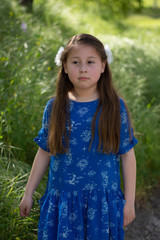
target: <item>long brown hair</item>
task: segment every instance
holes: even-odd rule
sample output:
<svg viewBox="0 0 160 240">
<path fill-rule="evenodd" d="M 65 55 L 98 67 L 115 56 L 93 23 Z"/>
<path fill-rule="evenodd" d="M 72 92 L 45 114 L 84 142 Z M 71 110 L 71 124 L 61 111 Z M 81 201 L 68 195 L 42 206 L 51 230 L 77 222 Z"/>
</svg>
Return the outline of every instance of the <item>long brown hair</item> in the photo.
<svg viewBox="0 0 160 240">
<path fill-rule="evenodd" d="M 99 136 L 99 143 L 98 150 L 102 149 L 104 153 L 111 153 L 109 152 L 117 153 L 119 149 L 120 139 L 120 103 L 119 96 L 116 91 L 114 87 L 112 82 L 112 78 L 111 74 L 107 60 L 107 56 L 103 44 L 97 38 L 91 35 L 87 34 L 79 34 L 72 37 L 65 48 L 63 52 L 61 57 L 62 65 L 58 75 L 58 79 L 56 89 L 56 95 L 55 100 L 53 104 L 51 117 L 50 121 L 49 132 L 49 148 L 51 154 L 55 155 L 67 152 L 69 147 L 69 143 L 71 127 L 69 109 L 69 105 L 68 92 L 72 91 L 74 87 L 64 70 L 64 64 L 66 63 L 69 52 L 70 53 L 71 49 L 78 45 L 88 45 L 94 47 L 101 58 L 102 62 L 106 62 L 105 69 L 101 75 L 97 85 L 97 89 L 99 93 L 99 103 L 91 124 L 92 139 L 91 140 L 89 149 L 90 149 L 94 138 L 95 129 L 97 114 L 101 111 L 100 115 L 98 128 Z M 69 132 L 65 127 L 69 125 Z"/>
</svg>

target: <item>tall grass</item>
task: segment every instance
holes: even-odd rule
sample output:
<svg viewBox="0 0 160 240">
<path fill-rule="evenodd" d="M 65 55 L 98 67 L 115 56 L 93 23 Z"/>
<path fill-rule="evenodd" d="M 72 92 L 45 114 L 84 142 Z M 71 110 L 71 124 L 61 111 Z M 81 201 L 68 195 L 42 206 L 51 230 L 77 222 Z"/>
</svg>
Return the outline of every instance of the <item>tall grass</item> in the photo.
<svg viewBox="0 0 160 240">
<path fill-rule="evenodd" d="M 25 239 L 36 239 L 36 230 L 35 226 L 37 226 L 38 216 L 38 208 L 36 203 L 34 207 L 31 214 L 29 218 L 23 220 L 19 215 L 19 203 L 21 198 L 24 191 L 24 186 L 28 177 L 30 168 L 28 165 L 12 159 L 12 160 L 1 158 L 0 161 L 1 172 L 0 179 L 0 240 Z"/>
<path fill-rule="evenodd" d="M 18 158 L 31 163 L 35 152 L 35 148 L 32 142 L 34 137 L 37 133 L 41 122 L 40 117 L 42 114 L 44 105 L 48 94 L 51 94 L 54 88 L 54 54 L 57 49 L 59 43 L 58 40 L 58 34 L 52 34 L 48 37 L 47 31 L 44 31 L 46 24 L 43 20 L 43 10 L 38 8 L 34 14 L 28 14 L 14 2 L 13 7 L 10 1 L 6 1 L 0 4 L 1 12 L 1 20 L 2 32 L 1 36 L 0 65 L 1 70 L 0 73 L 1 95 L 3 97 L 0 104 L 1 110 L 1 139 L 4 143 L 9 145 L 14 144 L 14 146 L 21 148 L 23 150 L 17 152 Z M 39 19 L 35 13 L 39 14 L 42 13 L 42 23 L 37 22 Z M 22 24 L 26 24 L 27 28 L 26 31 L 22 29 Z M 53 32 L 57 32 L 57 27 L 53 27 Z M 56 42 L 54 39 L 57 37 Z"/>
<path fill-rule="evenodd" d="M 1 153 L 0 166 L 1 171 L 0 178 L 0 239 L 36 239 L 38 216 L 39 210 L 37 200 L 45 190 L 46 179 L 34 195 L 35 203 L 30 217 L 26 219 L 20 218 L 18 207 L 21 198 L 24 192 L 24 189 L 33 159 L 37 148 L 33 142 L 34 137 L 36 136 L 41 126 L 42 116 L 43 110 L 46 103 L 54 91 L 57 70 L 54 63 L 54 58 L 59 47 L 65 45 L 69 38 L 73 35 L 79 32 L 85 32 L 93 34 L 100 38 L 103 43 L 108 43 L 111 47 L 114 58 L 111 68 L 115 84 L 120 93 L 126 100 L 132 115 L 136 136 L 140 142 L 135 148 L 137 159 L 137 197 L 140 199 L 154 186 L 160 182 L 160 163 L 158 158 L 160 151 L 159 143 L 160 139 L 160 97 L 159 93 L 160 85 L 160 70 L 159 66 L 160 58 L 160 45 L 158 40 L 160 31 L 160 19 L 155 17 L 154 9 L 148 8 L 144 10 L 142 15 L 131 15 L 126 18 L 111 17 L 109 14 L 105 16 L 105 6 L 102 12 L 99 8 L 97 12 L 95 22 L 95 12 L 98 8 L 97 2 L 90 4 L 88 10 L 81 8 L 77 1 L 73 4 L 68 1 L 56 1 L 49 0 L 45 1 L 39 0 L 34 1 L 33 12 L 28 12 L 22 7 L 18 5 L 18 1 L 0 0 L 0 23 L 1 27 L 0 34 L 0 94 L 1 98 L 0 103 L 0 149 Z M 156 9 L 156 17 L 159 13 L 159 9 Z"/>
<path fill-rule="evenodd" d="M 31 166 L 25 163 L 23 163 L 14 159 L 14 155 L 11 148 L 9 149 L 1 144 L 1 151 L 3 151 L 3 157 L 0 158 L 0 167 L 1 171 L 0 178 L 0 239 L 3 240 L 22 240 L 37 239 L 37 230 L 39 215 L 39 211 L 38 200 L 42 195 L 44 191 L 46 184 L 46 176 L 43 181 L 38 188 L 34 195 L 34 201 L 30 216 L 27 218 L 21 218 L 19 214 L 19 204 L 23 196 L 24 192 L 24 187 L 26 184 L 31 168 Z"/>
<path fill-rule="evenodd" d="M 160 51 L 160 46 L 152 50 L 153 51 L 147 49 L 152 48 L 151 44 L 145 44 L 145 46 L 137 43 L 137 41 L 133 41 L 128 43 L 122 44 L 119 49 L 117 48 L 115 52 L 115 58 L 113 74 L 117 87 L 126 100 L 129 107 L 131 111 L 136 135 L 139 141 L 138 145 L 135 147 L 137 159 L 137 197 L 142 198 L 151 188 L 159 183 L 160 179 L 160 164 L 158 156 L 160 152 L 160 148 L 159 144 L 160 140 L 160 97 L 159 93 L 160 83 L 160 71 L 159 64 L 160 56 L 157 56 L 156 50 L 159 49 Z"/>
</svg>

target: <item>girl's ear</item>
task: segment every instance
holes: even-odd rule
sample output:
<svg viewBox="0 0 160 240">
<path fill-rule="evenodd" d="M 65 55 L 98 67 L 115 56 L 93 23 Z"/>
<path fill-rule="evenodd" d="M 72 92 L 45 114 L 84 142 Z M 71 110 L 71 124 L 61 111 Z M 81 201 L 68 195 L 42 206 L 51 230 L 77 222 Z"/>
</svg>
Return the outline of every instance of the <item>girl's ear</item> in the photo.
<svg viewBox="0 0 160 240">
<path fill-rule="evenodd" d="M 102 68 L 101 73 L 104 73 L 105 68 L 106 64 L 106 62 L 102 62 Z"/>
<path fill-rule="evenodd" d="M 64 63 L 64 70 L 66 74 L 68 73 L 66 63 Z"/>
</svg>

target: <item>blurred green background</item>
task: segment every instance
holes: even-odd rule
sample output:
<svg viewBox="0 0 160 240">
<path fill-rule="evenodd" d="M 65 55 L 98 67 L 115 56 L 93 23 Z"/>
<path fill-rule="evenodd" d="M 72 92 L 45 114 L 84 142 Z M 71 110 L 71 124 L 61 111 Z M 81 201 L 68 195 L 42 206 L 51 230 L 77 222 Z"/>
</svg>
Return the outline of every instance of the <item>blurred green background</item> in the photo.
<svg viewBox="0 0 160 240">
<path fill-rule="evenodd" d="M 55 0 L 34 0 L 32 7 L 22 6 L 18 0 L 0 0 L 0 149 L 1 153 L 0 158 L 0 240 L 13 239 L 19 240 L 36 239 L 39 210 L 37 199 L 43 195 L 46 184 L 47 174 L 35 193 L 33 209 L 29 218 L 25 219 L 20 218 L 18 208 L 37 148 L 33 141 L 41 126 L 43 110 L 48 99 L 52 96 L 54 91 L 57 71 L 54 61 L 55 56 L 60 46 L 64 46 L 71 37 L 78 33 L 90 33 L 99 38 L 102 42 L 110 45 L 114 58 L 111 68 L 115 85 L 128 104 L 132 117 L 136 136 L 139 142 L 135 149 L 137 161 L 137 201 L 139 202 L 146 197 L 151 190 L 160 183 L 160 163 L 159 159 L 160 151 L 160 30 L 160 1 L 150 0 L 117 0 L 113 1 L 107 0 Z"/>
</svg>

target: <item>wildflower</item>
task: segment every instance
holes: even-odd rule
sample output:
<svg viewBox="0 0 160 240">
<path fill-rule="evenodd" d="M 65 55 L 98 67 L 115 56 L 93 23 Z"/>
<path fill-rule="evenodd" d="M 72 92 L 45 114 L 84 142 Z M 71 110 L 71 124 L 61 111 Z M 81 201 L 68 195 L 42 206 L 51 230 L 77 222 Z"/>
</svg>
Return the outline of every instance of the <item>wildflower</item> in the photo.
<svg viewBox="0 0 160 240">
<path fill-rule="evenodd" d="M 21 27 L 21 28 L 25 33 L 27 30 L 27 24 L 24 22 L 22 22 Z"/>
<path fill-rule="evenodd" d="M 3 56 L 1 59 L 2 62 L 6 60 L 5 56 L 4 58 Z"/>
<path fill-rule="evenodd" d="M 13 12 L 11 10 L 9 14 L 11 18 L 12 16 L 13 18 Z"/>
<path fill-rule="evenodd" d="M 24 46 L 24 48 L 27 49 L 28 47 L 28 45 L 25 41 Z"/>
<path fill-rule="evenodd" d="M 11 86 L 14 82 L 14 80 L 11 80 L 10 83 Z"/>
</svg>

